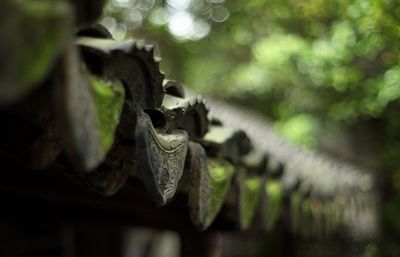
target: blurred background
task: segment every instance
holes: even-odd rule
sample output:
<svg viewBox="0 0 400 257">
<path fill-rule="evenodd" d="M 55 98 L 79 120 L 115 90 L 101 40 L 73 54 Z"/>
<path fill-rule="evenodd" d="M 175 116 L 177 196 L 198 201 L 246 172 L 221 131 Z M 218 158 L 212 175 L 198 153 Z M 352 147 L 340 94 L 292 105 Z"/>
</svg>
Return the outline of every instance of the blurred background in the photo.
<svg viewBox="0 0 400 257">
<path fill-rule="evenodd" d="M 400 168 L 400 100 L 400 5 L 394 0 L 300 0 L 294 1 L 258 0 L 109 0 L 101 23 L 108 28 L 117 40 L 130 37 L 143 38 L 155 45 L 157 55 L 162 57 L 162 68 L 169 77 L 180 81 L 197 93 L 223 99 L 231 103 L 255 110 L 274 122 L 273 129 L 286 139 L 305 148 L 327 153 L 335 157 L 352 163 L 375 173 L 380 193 L 381 235 L 378 243 L 365 247 L 354 256 L 400 256 Z"/>
</svg>

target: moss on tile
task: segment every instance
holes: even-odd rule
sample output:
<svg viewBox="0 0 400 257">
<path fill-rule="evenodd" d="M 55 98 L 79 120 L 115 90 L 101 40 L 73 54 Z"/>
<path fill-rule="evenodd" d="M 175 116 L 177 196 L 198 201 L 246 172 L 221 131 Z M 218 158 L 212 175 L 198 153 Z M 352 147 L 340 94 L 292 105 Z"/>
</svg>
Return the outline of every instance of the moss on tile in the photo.
<svg viewBox="0 0 400 257">
<path fill-rule="evenodd" d="M 109 151 L 114 141 L 115 133 L 117 126 L 119 123 L 120 117 L 122 110 L 125 97 L 125 91 L 123 86 L 121 82 L 116 80 L 112 81 L 106 81 L 99 78 L 93 75 L 88 75 L 91 88 L 94 98 L 97 110 L 98 118 L 98 125 L 100 136 L 101 144 L 105 153 Z"/>
</svg>

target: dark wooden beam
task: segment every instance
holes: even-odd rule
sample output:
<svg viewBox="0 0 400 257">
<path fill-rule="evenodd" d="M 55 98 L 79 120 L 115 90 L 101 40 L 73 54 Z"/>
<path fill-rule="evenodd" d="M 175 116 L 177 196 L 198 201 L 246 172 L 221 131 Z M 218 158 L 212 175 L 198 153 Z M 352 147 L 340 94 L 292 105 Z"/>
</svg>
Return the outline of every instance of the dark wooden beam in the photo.
<svg viewBox="0 0 400 257">
<path fill-rule="evenodd" d="M 191 221 L 187 206 L 187 199 L 185 195 L 178 194 L 175 199 L 165 206 L 160 208 L 153 203 L 146 192 L 142 183 L 135 179 L 129 179 L 125 186 L 113 196 L 102 196 L 81 187 L 63 175 L 67 171 L 61 167 L 53 166 L 45 170 L 37 171 L 27 170 L 2 160 L 2 177 L 0 184 L 0 201 L 2 205 L 2 210 L 0 216 L 3 220 L 22 220 L 35 222 L 40 221 L 58 221 L 78 223 L 94 222 L 128 226 L 139 226 L 180 231 L 196 231 Z M 221 218 L 211 228 L 215 230 L 231 230 L 236 228 L 229 222 Z"/>
</svg>

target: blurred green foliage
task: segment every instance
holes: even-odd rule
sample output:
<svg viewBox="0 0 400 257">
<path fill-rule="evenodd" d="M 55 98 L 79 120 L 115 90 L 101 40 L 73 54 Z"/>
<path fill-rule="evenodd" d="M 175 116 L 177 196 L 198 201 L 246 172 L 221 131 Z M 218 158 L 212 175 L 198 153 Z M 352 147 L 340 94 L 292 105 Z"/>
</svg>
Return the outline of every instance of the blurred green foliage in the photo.
<svg viewBox="0 0 400 257">
<path fill-rule="evenodd" d="M 111 0 L 102 23 L 112 30 L 115 36 L 120 38 L 132 35 L 157 41 L 157 49 L 161 49 L 163 60 L 163 68 L 168 76 L 180 80 L 200 93 L 224 98 L 260 112 L 275 121 L 276 131 L 288 139 L 305 147 L 318 148 L 318 138 L 332 128 L 349 129 L 366 121 L 377 124 L 379 135 L 375 155 L 381 170 L 388 171 L 383 175 L 386 179 L 384 215 L 394 233 L 400 236 L 400 229 L 397 216 L 400 199 L 399 159 L 400 153 L 400 61 L 400 6 L 396 0 L 293 0 L 286 1 L 268 0 L 180 0 L 151 1 L 135 0 Z"/>
<path fill-rule="evenodd" d="M 121 24 L 131 24 L 134 28 L 133 34 L 153 39 L 160 44 L 166 73 L 172 77 L 181 80 L 201 93 L 232 99 L 264 113 L 274 120 L 278 120 L 277 126 L 284 136 L 308 147 L 315 147 L 315 138 L 327 124 L 347 124 L 366 117 L 380 117 L 390 103 L 400 99 L 400 75 L 398 38 L 400 34 L 400 8 L 394 0 L 358 1 L 340 0 L 332 1 L 322 0 L 288 1 L 254 0 L 244 2 L 236 0 L 224 1 L 219 0 L 147 1 L 147 7 L 142 7 L 144 1 L 133 1 L 129 6 L 129 0 L 115 0 L 110 3 L 108 10 L 117 19 L 107 23 L 117 31 Z M 192 18 L 181 21 L 200 21 L 210 27 L 209 34 L 197 38 L 192 35 L 175 34 L 173 19 L 177 13 L 186 13 Z M 223 7 L 228 11 L 229 18 L 222 22 L 216 22 L 213 16 L 215 9 Z M 187 34 L 193 33 L 196 23 Z M 129 33 L 129 25 L 124 27 Z M 132 25 L 132 20 L 139 24 Z"/>
</svg>

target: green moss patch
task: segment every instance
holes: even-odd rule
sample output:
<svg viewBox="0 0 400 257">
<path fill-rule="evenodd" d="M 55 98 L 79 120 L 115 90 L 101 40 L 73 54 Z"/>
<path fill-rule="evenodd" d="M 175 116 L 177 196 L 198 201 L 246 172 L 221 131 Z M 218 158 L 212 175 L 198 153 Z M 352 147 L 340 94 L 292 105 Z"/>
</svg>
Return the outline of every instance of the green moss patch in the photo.
<svg viewBox="0 0 400 257">
<path fill-rule="evenodd" d="M 120 117 L 122 110 L 125 97 L 125 93 L 123 85 L 120 81 L 108 81 L 102 80 L 92 75 L 89 75 L 89 80 L 91 88 L 94 98 L 97 110 L 98 118 L 98 125 L 100 137 L 101 144 L 105 153 L 109 151 L 114 141 L 115 133 L 117 126 L 119 123 Z"/>
</svg>

